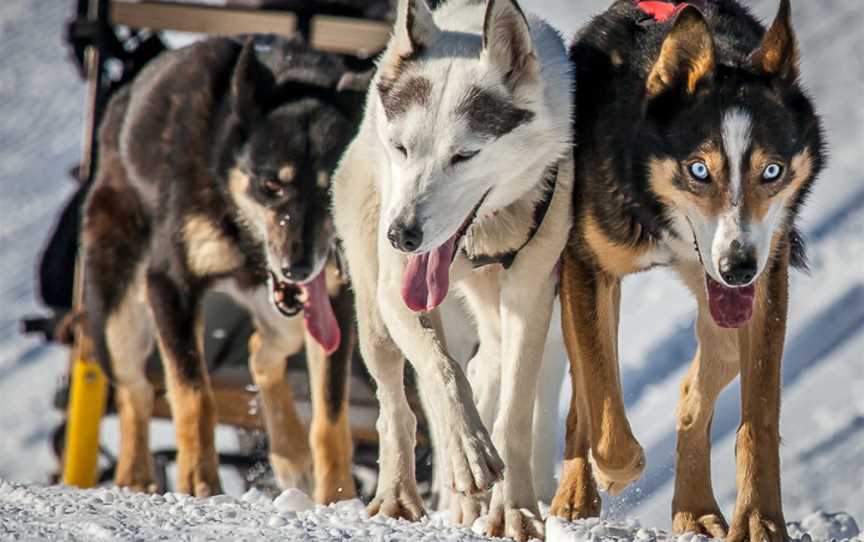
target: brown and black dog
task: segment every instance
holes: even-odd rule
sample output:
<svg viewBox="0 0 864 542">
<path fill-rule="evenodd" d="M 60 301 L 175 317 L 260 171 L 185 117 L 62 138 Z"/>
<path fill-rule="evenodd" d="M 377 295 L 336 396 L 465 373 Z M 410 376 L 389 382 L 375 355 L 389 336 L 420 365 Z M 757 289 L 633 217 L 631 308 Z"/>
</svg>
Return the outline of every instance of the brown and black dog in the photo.
<svg viewBox="0 0 864 542">
<path fill-rule="evenodd" d="M 203 496 L 220 492 L 214 436 L 214 399 L 202 351 L 202 296 L 210 289 L 226 290 L 251 311 L 257 331 L 250 342 L 250 371 L 259 390 L 270 441 L 270 459 L 278 485 L 312 490 L 313 474 L 316 500 L 323 503 L 356 495 L 351 471 L 352 443 L 347 417 L 347 386 L 354 345 L 353 304 L 350 292 L 337 271 L 329 192 L 330 173 L 358 126 L 364 88 L 343 89 L 345 80 L 355 85 L 364 79 L 347 70 L 344 58 L 273 38 L 260 37 L 243 43 L 227 38 L 211 39 L 159 56 L 109 102 L 100 132 L 100 155 L 96 180 L 86 203 L 82 237 L 86 266 L 86 312 L 97 355 L 114 376 L 121 427 L 121 444 L 115 480 L 118 485 L 151 492 L 155 487 L 147 434 L 155 393 L 145 374 L 145 363 L 156 342 L 161 356 L 177 437 L 177 491 Z M 285 377 L 286 359 L 305 345 L 310 371 L 314 413 L 310 440 L 295 410 L 290 386 Z"/>
<path fill-rule="evenodd" d="M 687 4 L 619 0 L 582 30 L 570 52 L 577 74 L 575 145 L 574 229 L 564 257 L 561 285 L 563 332 L 572 367 L 573 399 L 568 420 L 564 472 L 551 512 L 568 519 L 598 515 L 601 506 L 594 479 L 614 493 L 641 476 L 645 463 L 643 450 L 634 438 L 624 411 L 617 364 L 617 340 L 621 279 L 656 266 L 672 266 L 698 301 L 697 333 L 700 346 L 682 385 L 677 417 L 678 457 L 672 513 L 675 532 L 698 532 L 735 541 L 788 539 L 781 504 L 779 462 L 780 371 L 786 325 L 788 267 L 804 265 L 803 246 L 793 224 L 803 201 L 824 162 L 821 122 L 798 80 L 798 51 L 790 19 L 790 1 L 781 0 L 779 13 L 767 31 L 735 0 L 703 0 Z M 709 430 L 717 394 L 740 372 L 742 393 L 742 416 L 736 444 L 738 498 L 731 527 L 725 522 L 711 488 Z"/>
</svg>

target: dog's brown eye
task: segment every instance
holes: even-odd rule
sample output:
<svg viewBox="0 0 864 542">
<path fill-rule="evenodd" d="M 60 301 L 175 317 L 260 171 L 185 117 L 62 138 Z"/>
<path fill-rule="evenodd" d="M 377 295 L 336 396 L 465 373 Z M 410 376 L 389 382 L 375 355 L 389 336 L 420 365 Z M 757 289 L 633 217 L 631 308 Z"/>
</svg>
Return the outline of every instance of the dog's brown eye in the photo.
<svg viewBox="0 0 864 542">
<path fill-rule="evenodd" d="M 282 184 L 278 181 L 273 179 L 266 179 L 261 183 L 262 191 L 266 197 L 273 198 L 282 197 L 284 194 L 284 188 Z"/>
<path fill-rule="evenodd" d="M 407 148 L 403 145 L 397 143 L 397 144 L 394 145 L 394 147 L 403 157 L 407 157 Z"/>
</svg>

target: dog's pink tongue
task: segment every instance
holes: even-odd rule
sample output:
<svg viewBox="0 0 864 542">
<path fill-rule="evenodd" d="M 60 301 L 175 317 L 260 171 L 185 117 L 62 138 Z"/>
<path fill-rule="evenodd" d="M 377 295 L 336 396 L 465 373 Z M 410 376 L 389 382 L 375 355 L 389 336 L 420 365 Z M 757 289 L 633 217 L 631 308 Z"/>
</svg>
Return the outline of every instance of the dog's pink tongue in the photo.
<svg viewBox="0 0 864 542">
<path fill-rule="evenodd" d="M 709 307 L 712 317 L 717 325 L 724 328 L 738 328 L 745 324 L 752 317 L 755 294 L 755 287 L 751 285 L 739 288 L 732 288 L 722 285 L 706 274 Z"/>
<path fill-rule="evenodd" d="M 435 249 L 425 254 L 410 256 L 404 273 L 401 293 L 406 304 L 412 311 L 431 311 L 441 304 L 446 297 L 449 287 L 449 270 L 455 246 L 455 234 L 454 237 Z"/>
<path fill-rule="evenodd" d="M 326 273 L 323 269 L 317 277 L 299 287 L 306 293 L 307 300 L 304 304 L 304 322 L 307 331 L 324 349 L 328 356 L 337 350 L 341 340 L 341 332 L 330 303 L 330 299 L 326 287 Z"/>
</svg>

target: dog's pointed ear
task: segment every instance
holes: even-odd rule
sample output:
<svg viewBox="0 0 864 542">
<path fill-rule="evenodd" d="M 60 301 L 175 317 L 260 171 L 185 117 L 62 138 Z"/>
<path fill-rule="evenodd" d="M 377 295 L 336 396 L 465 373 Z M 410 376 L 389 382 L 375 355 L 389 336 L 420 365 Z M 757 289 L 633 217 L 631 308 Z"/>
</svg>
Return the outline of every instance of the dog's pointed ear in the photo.
<svg viewBox="0 0 864 542">
<path fill-rule="evenodd" d="M 482 41 L 482 56 L 500 70 L 507 85 L 514 90 L 522 84 L 539 80 L 540 65 L 536 56 L 528 22 L 523 11 L 514 0 L 488 0 L 484 19 Z"/>
<path fill-rule="evenodd" d="M 751 53 L 748 60 L 752 69 L 759 73 L 784 79 L 796 79 L 798 75 L 798 48 L 791 21 L 791 11 L 790 0 L 781 0 L 778 12 L 772 24 L 764 36 L 760 46 Z"/>
<path fill-rule="evenodd" d="M 680 12 L 663 42 L 659 56 L 651 70 L 646 81 L 646 94 L 649 99 L 655 98 L 671 90 L 681 90 L 688 94 L 694 94 L 700 83 L 709 80 L 713 75 L 715 68 L 715 51 L 713 39 L 708 25 L 700 11 L 692 6 L 687 6 Z"/>
<path fill-rule="evenodd" d="M 243 121 L 247 122 L 254 118 L 261 110 L 263 106 L 261 100 L 268 82 L 268 74 L 266 69 L 261 65 L 256 56 L 254 40 L 250 37 L 245 42 L 243 47 L 238 56 L 232 77 L 230 91 L 232 111 Z"/>
<path fill-rule="evenodd" d="M 393 44 L 394 52 L 401 58 L 409 57 L 418 53 L 435 41 L 440 31 L 435 23 L 431 12 L 425 0 L 399 0 L 393 38 Z"/>
<path fill-rule="evenodd" d="M 363 106 L 369 86 L 375 74 L 375 69 L 371 68 L 363 71 L 347 71 L 342 74 L 336 86 L 336 97 L 339 102 L 343 106 L 345 111 L 350 112 L 352 116 L 361 116 L 363 111 Z"/>
</svg>

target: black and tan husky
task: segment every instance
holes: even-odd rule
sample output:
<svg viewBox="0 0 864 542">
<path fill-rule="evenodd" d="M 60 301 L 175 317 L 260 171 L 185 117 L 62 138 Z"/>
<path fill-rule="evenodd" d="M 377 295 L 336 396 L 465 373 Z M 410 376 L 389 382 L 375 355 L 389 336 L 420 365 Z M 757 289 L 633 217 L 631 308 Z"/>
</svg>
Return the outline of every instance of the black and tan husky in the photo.
<svg viewBox="0 0 864 542">
<path fill-rule="evenodd" d="M 566 463 L 552 512 L 567 519 L 597 515 L 600 503 L 591 471 L 601 486 L 615 492 L 642 475 L 645 455 L 633 436 L 624 412 L 617 366 L 617 331 L 621 279 L 656 266 L 672 266 L 698 301 L 698 352 L 683 383 L 677 415 L 678 459 L 672 512 L 674 530 L 698 532 L 735 540 L 787 539 L 781 505 L 779 459 L 780 370 L 787 315 L 788 267 L 804 264 L 803 248 L 795 229 L 795 218 L 823 163 L 823 143 L 819 117 L 799 82 L 798 51 L 786 0 L 767 31 L 735 0 L 704 0 L 687 3 L 618 1 L 583 30 L 570 50 L 577 76 L 575 147 L 574 229 L 564 258 L 561 283 L 563 329 L 572 367 L 574 390 L 567 430 Z M 736 446 L 738 497 L 731 526 L 724 520 L 711 488 L 709 430 L 716 396 L 740 372 L 742 395 L 742 415 Z"/>
<path fill-rule="evenodd" d="M 251 311 L 257 329 L 250 342 L 250 370 L 260 391 L 270 442 L 270 457 L 278 485 L 312 490 L 314 468 L 315 496 L 320 503 L 355 496 L 351 467 L 352 448 L 346 401 L 349 361 L 353 352 L 352 301 L 335 265 L 333 228 L 329 213 L 329 175 L 358 125 L 363 93 L 343 88 L 346 81 L 356 85 L 360 79 L 346 69 L 344 59 L 280 40 L 259 38 L 245 43 L 221 37 L 161 55 L 144 69 L 133 83 L 110 100 L 101 129 L 98 174 L 87 201 L 83 229 L 86 266 L 86 310 L 98 357 L 113 373 L 121 425 L 121 445 L 115 480 L 118 485 L 153 491 L 153 469 L 148 447 L 148 425 L 153 406 L 153 390 L 145 375 L 145 362 L 155 342 L 159 348 L 176 429 L 178 452 L 176 489 L 201 496 L 220 492 L 214 437 L 214 400 L 202 354 L 201 296 L 210 288 L 226 289 Z M 305 344 L 312 382 L 314 410 L 311 445 L 297 416 L 285 372 L 286 358 Z"/>
</svg>

